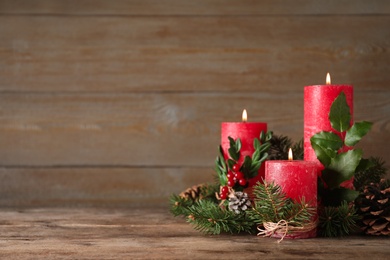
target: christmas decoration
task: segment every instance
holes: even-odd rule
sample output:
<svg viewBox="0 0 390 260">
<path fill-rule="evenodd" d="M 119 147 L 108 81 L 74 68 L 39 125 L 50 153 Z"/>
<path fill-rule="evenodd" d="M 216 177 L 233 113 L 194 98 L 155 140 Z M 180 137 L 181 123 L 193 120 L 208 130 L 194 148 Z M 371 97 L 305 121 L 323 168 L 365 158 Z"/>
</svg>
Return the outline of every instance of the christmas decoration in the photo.
<svg viewBox="0 0 390 260">
<path fill-rule="evenodd" d="M 322 163 L 325 168 L 322 172 L 321 181 L 319 187 L 319 193 L 321 201 L 324 206 L 340 206 L 342 201 L 352 202 L 357 197 L 358 192 L 354 190 L 341 187 L 342 183 L 351 179 L 354 175 L 357 169 L 364 167 L 365 161 L 361 161 L 363 152 L 359 149 L 352 149 L 371 128 L 372 123 L 364 121 L 355 123 L 350 127 L 350 119 L 349 108 L 344 93 L 342 92 L 334 101 L 330 110 L 329 120 L 335 131 L 339 132 L 343 138 L 333 132 L 329 132 L 323 131 L 318 133 L 311 137 L 311 144 L 317 156 L 318 160 Z M 350 147 L 346 152 L 343 147 Z"/>
<path fill-rule="evenodd" d="M 198 185 L 195 185 L 190 188 L 186 189 L 186 190 L 179 194 L 179 196 L 187 200 L 190 199 L 194 201 L 199 201 L 197 200 L 202 199 L 201 190 L 202 184 Z"/>
<path fill-rule="evenodd" d="M 233 174 L 236 179 L 241 177 L 238 173 L 243 168 L 233 160 L 226 162 L 221 155 L 217 157 L 216 164 L 217 172 L 216 183 L 196 185 L 184 191 L 179 195 L 173 194 L 170 199 L 171 213 L 175 216 L 184 216 L 189 223 L 197 230 L 209 234 L 232 233 L 230 234 L 245 233 L 253 234 L 257 233 L 261 236 L 279 237 L 280 241 L 284 238 L 293 238 L 304 232 L 316 229 L 317 223 L 312 221 L 313 209 L 304 201 L 294 201 L 284 196 L 279 187 L 272 184 L 259 184 L 254 187 L 253 197 L 249 199 L 251 207 L 246 208 L 241 206 L 249 204 L 241 197 L 244 187 L 236 182 L 232 188 L 227 185 L 229 179 L 233 178 L 228 174 Z M 319 211 L 318 235 L 330 237 L 347 235 L 354 231 L 358 220 L 365 213 L 355 210 L 352 199 L 350 203 L 345 200 L 340 201 L 339 206 L 322 206 Z M 373 182 L 377 177 L 385 174 L 384 162 L 378 159 L 371 158 L 367 160 L 361 159 L 359 165 L 356 169 L 357 175 L 357 181 L 364 178 L 364 183 Z M 264 133 L 261 138 L 272 144 L 261 146 L 270 149 L 269 153 L 274 155 L 273 159 L 283 159 L 280 153 L 272 153 L 271 146 L 274 151 L 283 151 L 290 143 L 280 140 L 290 140 L 285 136 L 273 136 L 266 139 Z M 232 192 L 236 193 L 234 201 L 242 201 L 238 214 L 233 207 L 229 208 L 229 196 L 233 197 Z M 239 141 L 233 140 L 231 152 L 235 157 L 239 152 Z M 374 228 L 383 234 L 389 226 L 384 227 L 373 224 Z M 322 188 L 319 194 L 323 199 L 326 189 Z M 266 150 L 262 150 L 260 158 L 266 155 Z M 266 200 L 263 196 L 272 196 L 272 200 Z M 292 147 L 301 147 L 300 143 L 295 143 Z M 225 181 L 226 185 L 220 183 L 221 179 Z M 273 215 L 276 209 L 279 215 Z M 251 159 L 257 157 L 252 154 Z M 241 194 L 239 199 L 236 194 Z M 331 195 L 337 197 L 336 193 Z M 389 221 L 385 216 L 385 220 Z"/>
<path fill-rule="evenodd" d="M 349 128 L 353 121 L 353 85 L 337 85 L 331 84 L 330 74 L 328 72 L 326 79 L 326 85 L 313 85 L 304 87 L 304 160 L 315 161 L 320 164 L 317 159 L 318 155 L 313 146 L 311 140 L 312 136 L 322 131 L 331 132 L 342 137 L 342 132 Z M 345 100 L 342 104 L 348 107 L 348 110 L 343 110 L 340 115 L 343 117 L 342 125 L 337 121 L 330 122 L 329 118 L 329 114 L 332 113 L 332 107 L 337 109 L 340 107 L 336 107 L 334 102 L 341 93 L 343 93 Z M 349 148 L 345 146 L 341 149 L 346 152 Z"/>
<path fill-rule="evenodd" d="M 233 211 L 237 214 L 241 214 L 240 213 L 245 211 L 251 207 L 251 203 L 249 199 L 248 194 L 244 192 L 234 192 L 233 190 L 233 192 L 229 194 L 228 199 L 229 202 L 228 205 L 229 210 Z"/>
<path fill-rule="evenodd" d="M 337 237 L 344 236 L 349 234 L 357 229 L 357 221 L 359 217 L 356 213 L 355 208 L 353 204 L 349 204 L 344 200 L 340 205 L 336 207 L 328 206 L 320 208 L 319 217 L 318 235 L 325 237 Z"/>
<path fill-rule="evenodd" d="M 386 181 L 383 179 L 378 183 L 372 183 L 365 186 L 362 192 L 356 200 L 356 205 L 358 209 L 358 213 L 363 217 L 360 223 L 359 223 L 361 227 L 365 234 L 372 235 L 381 235 L 390 236 L 390 181 Z"/>
<path fill-rule="evenodd" d="M 316 229 L 316 223 L 313 223 L 312 218 L 316 210 L 308 205 L 303 198 L 299 201 L 293 200 L 287 197 L 285 193 L 283 193 L 281 187 L 272 183 L 263 182 L 265 183 L 255 186 L 254 191 L 255 197 L 253 209 L 249 213 L 256 224 L 258 224 L 259 235 L 264 236 L 271 236 L 280 237 L 282 241 L 284 237 L 289 234 L 291 238 L 297 235 L 301 232 L 308 232 Z"/>
<path fill-rule="evenodd" d="M 354 123 L 351 127 L 351 110 L 347 102 L 344 92 L 341 92 L 333 102 L 330 108 L 329 119 L 333 131 L 322 131 L 312 136 L 310 140 L 312 146 L 318 159 L 322 164 L 324 168 L 321 173 L 318 185 L 318 194 L 321 206 L 326 208 L 320 211 L 320 227 L 322 227 L 322 235 L 327 236 L 337 236 L 350 233 L 355 227 L 355 221 L 350 221 L 342 222 L 342 228 L 340 232 L 336 231 L 331 231 L 331 227 L 337 228 L 340 224 L 340 219 L 351 220 L 351 212 L 345 208 L 345 204 L 353 203 L 359 194 L 357 190 L 345 188 L 342 184 L 352 179 L 358 170 L 366 170 L 370 166 L 365 159 L 361 159 L 363 154 L 362 150 L 353 148 L 361 139 L 371 129 L 372 123 L 364 121 Z M 337 218 L 332 217 L 332 214 L 337 215 Z"/>
<path fill-rule="evenodd" d="M 293 142 L 292 139 L 287 136 L 281 135 L 273 135 L 271 139 L 270 138 L 270 143 L 271 145 L 268 151 L 269 157 L 268 155 L 268 160 L 287 160 L 288 158 L 288 153 L 289 149 L 292 149 L 292 153 L 294 154 L 294 158 L 298 160 L 302 160 L 303 158 L 303 139 L 296 143 Z"/>
<path fill-rule="evenodd" d="M 259 138 L 254 138 L 253 145 L 254 151 L 252 156 L 246 155 L 243 160 L 241 158 L 241 150 L 242 144 L 239 138 L 235 140 L 229 136 L 228 138 L 230 145 L 228 152 L 229 156 L 225 155 L 221 145 L 219 148 L 219 155 L 215 161 L 216 170 L 221 186 L 227 186 L 232 188 L 237 191 L 242 191 L 249 186 L 248 184 L 251 179 L 257 176 L 259 170 L 263 162 L 267 159 L 268 155 L 267 151 L 271 145 L 270 144 L 270 140 L 272 137 L 272 132 L 263 133 L 262 131 Z"/>
<path fill-rule="evenodd" d="M 361 166 L 356 170 L 356 171 L 354 179 L 354 186 L 356 190 L 360 190 L 365 187 L 364 186 L 369 184 L 372 183 L 378 183 L 385 177 L 387 173 L 387 169 L 384 167 L 385 163 L 382 158 L 376 157 L 371 157 L 368 159 L 362 159 L 359 165 Z"/>
</svg>

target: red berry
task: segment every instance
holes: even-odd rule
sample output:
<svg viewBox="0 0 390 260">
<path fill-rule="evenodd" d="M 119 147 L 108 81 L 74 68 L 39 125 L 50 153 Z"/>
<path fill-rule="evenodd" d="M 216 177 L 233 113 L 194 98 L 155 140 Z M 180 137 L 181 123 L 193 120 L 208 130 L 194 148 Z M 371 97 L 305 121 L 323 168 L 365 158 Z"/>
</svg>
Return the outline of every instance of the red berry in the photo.
<svg viewBox="0 0 390 260">
<path fill-rule="evenodd" d="M 241 180 L 239 179 L 244 179 L 244 174 L 241 172 L 236 172 L 235 177 L 236 179 Z"/>
<path fill-rule="evenodd" d="M 234 178 L 234 174 L 232 172 L 228 172 L 230 173 L 227 173 L 227 179 L 229 180 L 233 180 Z"/>
<path fill-rule="evenodd" d="M 238 172 L 240 168 L 241 167 L 237 164 L 234 164 L 232 168 L 232 169 L 234 172 Z"/>
<path fill-rule="evenodd" d="M 245 186 L 247 182 L 245 179 L 241 179 L 240 178 L 239 183 L 241 186 Z"/>
<path fill-rule="evenodd" d="M 227 186 L 223 186 L 221 189 L 221 193 L 224 194 L 228 194 L 228 192 L 229 190 Z"/>
<path fill-rule="evenodd" d="M 232 180 L 228 180 L 227 184 L 229 187 L 233 187 L 235 184 L 236 183 Z"/>
<path fill-rule="evenodd" d="M 220 196 L 221 199 L 223 200 L 227 198 L 227 194 L 223 193 L 221 193 Z"/>
</svg>

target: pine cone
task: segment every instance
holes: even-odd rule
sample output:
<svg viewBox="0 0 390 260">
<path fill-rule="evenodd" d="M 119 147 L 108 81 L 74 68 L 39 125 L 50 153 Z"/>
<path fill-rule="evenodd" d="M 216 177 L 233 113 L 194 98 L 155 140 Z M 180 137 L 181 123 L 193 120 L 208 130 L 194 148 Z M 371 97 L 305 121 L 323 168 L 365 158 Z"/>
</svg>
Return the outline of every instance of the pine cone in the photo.
<svg viewBox="0 0 390 260">
<path fill-rule="evenodd" d="M 249 199 L 248 194 L 244 192 L 233 192 L 229 194 L 229 199 L 228 197 L 229 203 L 228 208 L 230 209 L 229 210 L 233 211 L 237 214 L 238 214 L 246 210 L 251 207 L 251 203 Z"/>
<path fill-rule="evenodd" d="M 364 232 L 369 235 L 381 235 L 390 236 L 390 181 L 381 180 L 379 183 L 373 183 L 365 186 L 363 192 L 359 196 L 356 201 L 356 205 L 358 209 L 358 214 L 362 216 L 362 219 L 360 224 Z"/>
<path fill-rule="evenodd" d="M 198 184 L 200 185 L 195 185 L 187 189 L 179 194 L 180 197 L 185 199 L 188 200 L 197 201 L 201 199 L 202 199 L 202 197 L 201 190 L 204 185 L 205 184 Z"/>
</svg>

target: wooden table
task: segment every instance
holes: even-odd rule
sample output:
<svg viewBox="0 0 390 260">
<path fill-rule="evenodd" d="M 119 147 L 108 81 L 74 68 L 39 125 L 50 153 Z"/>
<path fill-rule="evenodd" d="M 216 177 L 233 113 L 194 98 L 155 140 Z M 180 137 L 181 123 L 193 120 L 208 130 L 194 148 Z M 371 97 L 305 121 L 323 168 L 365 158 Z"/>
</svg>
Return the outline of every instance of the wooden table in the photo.
<svg viewBox="0 0 390 260">
<path fill-rule="evenodd" d="M 377 237 L 360 237 L 356 236 L 334 239 L 321 238 L 301 240 L 284 240 L 278 244 L 276 239 L 258 237 L 253 235 L 222 235 L 216 236 L 204 235 L 196 231 L 181 218 L 173 218 L 166 208 L 127 208 L 123 209 L 71 208 L 46 208 L 42 209 L 0 209 L 0 259 L 150 259 L 335 259 L 390 259 L 390 239 Z"/>
</svg>

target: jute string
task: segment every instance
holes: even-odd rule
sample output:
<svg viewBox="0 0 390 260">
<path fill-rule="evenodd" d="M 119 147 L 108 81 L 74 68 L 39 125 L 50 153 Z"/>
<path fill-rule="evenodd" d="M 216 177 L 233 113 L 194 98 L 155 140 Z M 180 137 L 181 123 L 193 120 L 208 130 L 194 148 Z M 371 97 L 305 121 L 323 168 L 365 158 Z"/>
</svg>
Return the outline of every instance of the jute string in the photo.
<svg viewBox="0 0 390 260">
<path fill-rule="evenodd" d="M 313 221 L 301 227 L 292 226 L 288 224 L 289 223 L 285 220 L 281 220 L 276 223 L 272 222 L 263 222 L 262 225 L 258 225 L 257 229 L 260 231 L 257 235 L 259 236 L 270 237 L 275 234 L 281 235 L 281 239 L 277 241 L 279 243 L 282 241 L 289 231 L 295 234 L 296 234 L 308 232 L 314 230 L 317 226 L 317 221 Z"/>
</svg>

